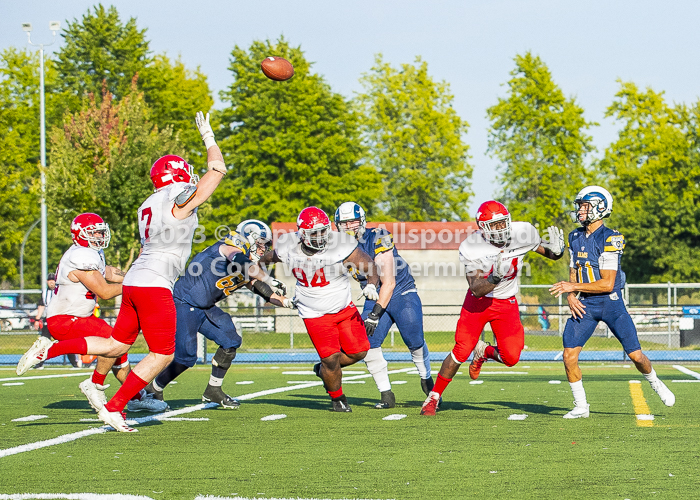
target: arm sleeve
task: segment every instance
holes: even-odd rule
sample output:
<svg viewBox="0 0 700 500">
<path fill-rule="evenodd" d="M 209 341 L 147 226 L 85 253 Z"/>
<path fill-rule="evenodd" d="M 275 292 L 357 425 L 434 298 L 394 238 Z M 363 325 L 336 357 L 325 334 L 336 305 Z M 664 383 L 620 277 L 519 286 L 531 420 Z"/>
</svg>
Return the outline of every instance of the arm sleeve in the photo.
<svg viewBox="0 0 700 500">
<path fill-rule="evenodd" d="M 617 271 L 618 267 L 619 257 L 619 252 L 603 252 L 599 258 L 599 269 L 604 270 L 612 270 Z"/>
</svg>

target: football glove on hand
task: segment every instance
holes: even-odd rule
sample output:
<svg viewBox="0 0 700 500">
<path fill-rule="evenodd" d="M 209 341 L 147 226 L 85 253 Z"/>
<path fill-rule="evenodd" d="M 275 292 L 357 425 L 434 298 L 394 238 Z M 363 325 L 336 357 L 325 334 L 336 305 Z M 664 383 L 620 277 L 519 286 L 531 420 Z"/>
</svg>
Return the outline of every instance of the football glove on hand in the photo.
<svg viewBox="0 0 700 500">
<path fill-rule="evenodd" d="M 495 285 L 501 282 L 508 273 L 512 265 L 512 259 L 504 256 L 503 252 L 499 253 L 496 261 L 493 266 L 491 274 L 487 277 L 487 281 Z"/>
<path fill-rule="evenodd" d="M 378 302 L 374 307 L 372 311 L 364 321 L 367 336 L 373 336 L 374 332 L 378 325 L 379 320 L 386 309 L 381 306 Z"/>
<path fill-rule="evenodd" d="M 213 131 L 209 121 L 210 117 L 208 112 L 205 117 L 203 113 L 200 111 L 196 113 L 195 121 L 202 138 L 207 149 L 212 146 L 216 144 Z"/>
<path fill-rule="evenodd" d="M 378 300 L 379 296 L 378 297 L 378 292 L 374 284 L 369 284 L 362 290 L 362 294 L 366 297 L 366 299 L 374 301 Z"/>
<path fill-rule="evenodd" d="M 282 302 L 283 306 L 286 308 L 293 309 L 297 309 L 297 305 L 296 298 L 294 298 L 290 299 L 285 297 Z"/>
<path fill-rule="evenodd" d="M 282 282 L 276 279 L 272 278 L 269 279 L 271 280 L 265 280 L 265 282 L 269 284 L 277 294 L 282 296 L 286 295 L 287 292 L 286 285 Z"/>
<path fill-rule="evenodd" d="M 565 247 L 565 242 L 564 237 L 563 230 L 555 226 L 549 226 L 547 229 L 548 236 L 547 237 L 547 241 L 542 240 L 544 241 L 540 244 L 543 248 L 548 249 L 556 256 L 560 256 L 564 253 Z"/>
</svg>

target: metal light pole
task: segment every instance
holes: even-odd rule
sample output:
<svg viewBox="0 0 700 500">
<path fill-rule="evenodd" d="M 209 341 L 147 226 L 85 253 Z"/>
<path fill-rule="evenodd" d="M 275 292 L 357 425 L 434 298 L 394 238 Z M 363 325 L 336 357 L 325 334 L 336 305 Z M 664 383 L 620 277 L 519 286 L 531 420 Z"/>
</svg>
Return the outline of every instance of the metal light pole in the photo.
<svg viewBox="0 0 700 500">
<path fill-rule="evenodd" d="M 20 287 L 21 291 L 20 298 L 20 305 L 24 307 L 24 251 L 26 242 L 31 232 L 41 220 L 41 217 L 34 222 L 25 234 L 21 245 L 20 264 Z M 41 287 L 43 291 L 43 283 Z"/>
<path fill-rule="evenodd" d="M 47 280 L 48 272 L 47 245 L 47 221 L 46 198 L 46 183 L 45 179 L 46 159 L 45 130 L 45 112 L 44 79 L 44 47 L 52 45 L 55 41 L 56 32 L 60 29 L 60 21 L 50 21 L 49 28 L 53 34 L 53 39 L 51 43 L 47 44 L 36 44 L 31 41 L 31 35 L 32 27 L 31 23 L 22 23 L 22 29 L 27 33 L 29 45 L 38 46 L 40 55 L 40 129 L 41 171 L 41 257 L 42 261 L 41 268 L 42 276 L 41 287 L 42 289 Z"/>
</svg>

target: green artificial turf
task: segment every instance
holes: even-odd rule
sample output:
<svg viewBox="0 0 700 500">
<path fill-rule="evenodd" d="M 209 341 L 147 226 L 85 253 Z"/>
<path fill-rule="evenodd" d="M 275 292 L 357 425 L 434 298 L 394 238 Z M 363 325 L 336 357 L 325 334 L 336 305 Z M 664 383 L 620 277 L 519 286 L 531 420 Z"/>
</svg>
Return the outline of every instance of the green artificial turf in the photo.
<svg viewBox="0 0 700 500">
<path fill-rule="evenodd" d="M 388 411 L 372 408 L 379 396 L 371 378 L 347 374 L 344 385 L 353 413 L 329 413 L 330 401 L 320 385 L 244 399 L 239 410 L 205 409 L 176 416 L 207 421 L 155 421 L 138 425 L 138 434 L 104 433 L 0 458 L 0 494 L 39 493 L 123 493 L 155 499 L 193 499 L 199 495 L 226 497 L 267 498 L 459 499 L 694 498 L 700 488 L 700 418 L 697 411 L 699 383 L 671 383 L 671 379 L 693 380 L 670 365 L 656 364 L 656 370 L 678 397 L 674 408 L 665 407 L 640 374 L 630 365 L 590 363 L 582 366 L 591 414 L 589 419 L 565 420 L 561 418 L 572 406 L 572 396 L 561 364 L 522 363 L 512 368 L 485 363 L 479 385 L 471 384 L 465 365 L 446 390 L 442 407 L 434 418 L 418 415 L 424 397 L 416 374 L 403 372 L 390 375 L 398 406 Z M 99 422 L 80 422 L 95 415 L 78 389 L 79 377 L 27 380 L 22 386 L 7 386 L 0 380 L 0 448 L 4 450 L 100 426 Z M 310 373 L 311 365 L 233 365 L 223 385 L 230 395 L 240 396 L 270 389 L 295 387 L 287 381 L 319 381 L 312 375 L 283 373 L 303 370 Z M 199 404 L 211 370 L 197 366 L 180 376 L 164 393 L 174 411 Z M 656 417 L 651 427 L 638 427 L 628 381 L 639 380 L 650 411 Z M 72 369 L 31 370 L 26 376 L 81 373 Z M 48 415 L 39 421 L 12 422 L 27 415 Z M 287 418 L 267 422 L 260 418 L 283 413 Z M 14 377 L 13 370 L 0 369 L 0 379 Z M 410 369 L 412 365 L 391 363 L 390 370 Z M 110 374 L 108 396 L 114 393 L 117 383 Z M 382 420 L 388 415 L 407 415 L 402 420 Z M 527 415 L 526 420 L 508 420 L 514 413 Z M 700 365 L 685 363 L 685 367 L 700 373 Z M 346 369 L 366 372 L 363 363 Z"/>
</svg>

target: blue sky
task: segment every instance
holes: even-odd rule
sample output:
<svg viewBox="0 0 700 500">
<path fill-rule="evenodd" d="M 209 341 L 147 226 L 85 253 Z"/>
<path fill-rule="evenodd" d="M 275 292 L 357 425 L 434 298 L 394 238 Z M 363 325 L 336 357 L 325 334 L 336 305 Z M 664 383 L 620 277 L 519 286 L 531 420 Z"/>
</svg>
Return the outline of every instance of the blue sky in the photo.
<svg viewBox="0 0 700 500">
<path fill-rule="evenodd" d="M 216 94 L 232 82 L 228 67 L 230 53 L 235 44 L 246 48 L 255 39 L 277 38 L 282 34 L 294 45 L 300 45 L 316 71 L 324 76 L 334 90 L 348 96 L 361 89 L 357 79 L 372 66 L 374 54 L 382 52 L 386 60 L 394 65 L 412 61 L 419 55 L 428 62 L 430 75 L 451 85 L 456 112 L 471 125 L 465 140 L 470 144 L 474 169 L 472 210 L 496 193 L 496 161 L 486 156 L 488 123 L 484 111 L 503 95 L 515 55 L 529 50 L 543 58 L 559 86 L 585 109 L 587 119 L 601 123 L 591 132 L 600 155 L 616 135 L 615 125 L 602 117 L 618 88 L 617 78 L 666 92 L 668 101 L 689 103 L 698 100 L 700 77 L 700 1 L 591 1 L 565 2 L 557 0 L 492 1 L 326 1 L 312 0 L 246 1 L 120 0 L 114 2 L 123 20 L 136 16 L 139 27 L 146 28 L 152 51 L 182 58 L 188 68 L 201 67 Z M 0 48 L 27 45 L 20 23 L 32 22 L 35 41 L 49 41 L 48 21 L 80 18 L 94 2 L 83 0 L 32 0 L 28 2 L 0 0 Z"/>
</svg>

